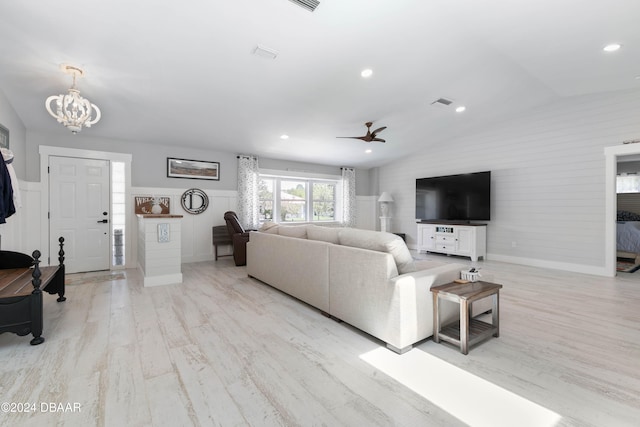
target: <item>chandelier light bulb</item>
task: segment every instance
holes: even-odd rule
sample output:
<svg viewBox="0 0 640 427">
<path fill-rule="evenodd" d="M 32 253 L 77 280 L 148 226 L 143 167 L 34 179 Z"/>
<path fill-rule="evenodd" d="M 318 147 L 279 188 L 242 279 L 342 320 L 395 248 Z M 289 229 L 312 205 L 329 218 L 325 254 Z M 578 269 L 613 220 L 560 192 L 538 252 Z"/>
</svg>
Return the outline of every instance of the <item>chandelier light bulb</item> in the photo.
<svg viewBox="0 0 640 427">
<path fill-rule="evenodd" d="M 64 71 L 73 75 L 73 83 L 67 94 L 56 95 L 48 97 L 45 102 L 45 106 L 49 114 L 75 134 L 81 131 L 83 126 L 88 128 L 99 121 L 101 117 L 101 113 L 99 108 L 88 100 L 80 96 L 80 92 L 75 87 L 77 75 L 83 76 L 83 70 L 70 66 L 66 66 Z M 55 104 L 55 108 L 51 107 Z"/>
</svg>

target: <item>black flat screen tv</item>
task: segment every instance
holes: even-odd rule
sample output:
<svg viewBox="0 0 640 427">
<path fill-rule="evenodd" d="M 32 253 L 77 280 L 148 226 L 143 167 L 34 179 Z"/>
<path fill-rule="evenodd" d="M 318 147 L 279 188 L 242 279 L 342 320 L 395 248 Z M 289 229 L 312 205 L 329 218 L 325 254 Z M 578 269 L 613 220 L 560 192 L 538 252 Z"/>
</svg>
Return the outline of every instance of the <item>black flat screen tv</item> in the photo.
<svg viewBox="0 0 640 427">
<path fill-rule="evenodd" d="M 438 221 L 455 222 L 486 221 L 490 220 L 490 205 L 491 171 L 416 179 L 416 221 Z"/>
</svg>

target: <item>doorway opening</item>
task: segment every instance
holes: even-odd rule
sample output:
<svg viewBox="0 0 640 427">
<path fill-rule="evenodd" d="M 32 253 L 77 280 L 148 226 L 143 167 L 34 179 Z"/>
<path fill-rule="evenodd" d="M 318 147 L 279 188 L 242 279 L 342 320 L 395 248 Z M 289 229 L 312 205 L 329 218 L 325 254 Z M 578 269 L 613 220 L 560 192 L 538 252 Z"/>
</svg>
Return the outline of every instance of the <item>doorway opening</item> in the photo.
<svg viewBox="0 0 640 427">
<path fill-rule="evenodd" d="M 616 228 L 617 212 L 617 202 L 616 179 L 618 167 L 618 161 L 623 158 L 630 156 L 640 156 L 640 144 L 626 144 L 610 147 L 605 147 L 605 183 L 606 187 L 605 196 L 605 274 L 612 277 L 616 275 L 617 245 L 617 232 Z"/>
</svg>

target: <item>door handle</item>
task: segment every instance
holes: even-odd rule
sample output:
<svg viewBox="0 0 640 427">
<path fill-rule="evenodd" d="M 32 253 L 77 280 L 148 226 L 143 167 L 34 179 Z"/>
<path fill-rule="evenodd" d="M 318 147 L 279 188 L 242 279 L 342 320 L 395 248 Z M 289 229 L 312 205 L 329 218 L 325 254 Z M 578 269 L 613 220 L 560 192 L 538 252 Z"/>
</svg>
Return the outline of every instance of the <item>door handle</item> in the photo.
<svg viewBox="0 0 640 427">
<path fill-rule="evenodd" d="M 97 221 L 97 223 L 108 223 L 108 219 L 105 219 Z"/>
</svg>

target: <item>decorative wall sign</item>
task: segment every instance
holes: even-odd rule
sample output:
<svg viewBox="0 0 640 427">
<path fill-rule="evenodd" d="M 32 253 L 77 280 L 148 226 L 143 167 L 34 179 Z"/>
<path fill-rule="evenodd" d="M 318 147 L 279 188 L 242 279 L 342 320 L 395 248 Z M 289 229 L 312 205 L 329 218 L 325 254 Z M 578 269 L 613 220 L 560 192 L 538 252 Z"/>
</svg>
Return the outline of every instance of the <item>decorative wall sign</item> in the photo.
<svg viewBox="0 0 640 427">
<path fill-rule="evenodd" d="M 207 194 L 203 191 L 199 189 L 192 188 L 184 192 L 181 198 L 181 202 L 183 209 L 189 213 L 194 214 L 199 214 L 205 211 L 208 207 L 209 201 Z"/>
<path fill-rule="evenodd" d="M 0 148 L 4 148 L 9 149 L 9 130 L 3 126 L 1 124 L 0 127 Z"/>
<path fill-rule="evenodd" d="M 170 242 L 170 225 L 167 223 L 161 223 L 157 225 L 158 235 L 158 242 L 161 243 L 165 243 Z"/>
<path fill-rule="evenodd" d="M 167 158 L 167 177 L 215 180 L 219 180 L 219 162 L 214 162 L 193 160 L 172 158 Z"/>
<path fill-rule="evenodd" d="M 135 203 L 134 207 L 135 211 L 135 214 L 170 214 L 170 197 L 148 196 L 135 196 Z"/>
</svg>

